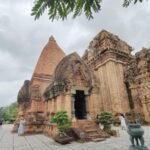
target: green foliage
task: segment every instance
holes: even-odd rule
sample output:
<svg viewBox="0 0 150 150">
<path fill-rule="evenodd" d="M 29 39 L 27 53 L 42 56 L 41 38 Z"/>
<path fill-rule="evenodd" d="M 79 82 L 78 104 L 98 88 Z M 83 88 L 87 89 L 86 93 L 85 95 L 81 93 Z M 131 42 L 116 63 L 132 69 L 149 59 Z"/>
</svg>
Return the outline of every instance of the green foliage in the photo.
<svg viewBox="0 0 150 150">
<path fill-rule="evenodd" d="M 35 20 L 38 19 L 44 13 L 47 8 L 48 12 L 49 18 L 50 19 L 53 21 L 55 18 L 56 20 L 61 19 L 63 20 L 67 18 L 67 16 L 71 13 L 73 14 L 73 18 L 77 17 L 78 16 L 82 14 L 80 13 L 84 13 L 85 15 L 88 19 L 92 19 L 93 17 L 93 12 L 97 13 L 101 10 L 101 6 L 102 0 L 35 0 L 34 2 L 34 6 L 33 6 L 31 15 L 34 16 L 35 16 Z M 143 0 L 124 0 L 123 5 L 123 7 L 125 7 L 129 6 L 132 2 L 135 4 L 139 2 L 145 1 Z"/>
<path fill-rule="evenodd" d="M 107 131 L 111 129 L 111 125 L 113 122 L 113 118 L 111 113 L 107 112 L 102 112 L 99 114 L 98 115 L 96 120 L 99 124 L 100 122 L 103 126 L 104 124 L 104 130 Z"/>
<path fill-rule="evenodd" d="M 127 7 L 132 3 L 136 4 L 138 2 L 143 2 L 143 0 L 124 0 L 123 7 Z"/>
<path fill-rule="evenodd" d="M 52 117 L 51 121 L 52 123 L 56 123 L 57 127 L 59 130 L 61 135 L 65 135 L 66 128 L 67 130 L 71 125 L 71 121 L 68 116 L 66 111 L 60 111 L 58 112 Z"/>
<path fill-rule="evenodd" d="M 0 117 L 4 118 L 5 122 L 8 123 L 13 123 L 15 121 L 18 111 L 18 106 L 17 102 L 15 102 L 6 107 L 0 107 Z"/>
<path fill-rule="evenodd" d="M 93 12 L 97 12 L 99 11 L 101 7 L 100 4 L 102 0 L 58 0 L 35 0 L 35 4 L 33 8 L 32 9 L 32 13 L 31 15 L 35 16 L 35 19 L 37 19 L 43 14 L 46 9 L 48 9 L 49 20 L 50 19 L 52 20 L 61 18 L 63 21 L 72 11 L 73 13 L 73 18 L 77 17 L 78 16 L 84 11 L 85 14 L 88 19 L 93 18 L 92 14 L 92 10 Z"/>
</svg>

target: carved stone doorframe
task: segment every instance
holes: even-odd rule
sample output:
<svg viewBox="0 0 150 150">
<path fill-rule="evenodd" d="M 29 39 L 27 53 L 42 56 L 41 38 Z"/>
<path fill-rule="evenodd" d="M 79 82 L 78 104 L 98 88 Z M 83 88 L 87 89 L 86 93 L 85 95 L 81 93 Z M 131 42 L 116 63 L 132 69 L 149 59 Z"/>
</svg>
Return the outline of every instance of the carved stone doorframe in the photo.
<svg viewBox="0 0 150 150">
<path fill-rule="evenodd" d="M 86 114 L 86 119 L 89 115 L 89 101 L 88 103 L 89 99 L 88 101 L 89 97 L 88 99 L 89 93 L 89 88 L 83 87 L 73 87 L 71 90 L 71 95 L 72 93 L 71 100 L 71 106 L 72 120 L 75 121 L 76 121 L 75 110 L 75 95 L 77 90 L 79 90 L 84 91 L 85 99 Z"/>
</svg>

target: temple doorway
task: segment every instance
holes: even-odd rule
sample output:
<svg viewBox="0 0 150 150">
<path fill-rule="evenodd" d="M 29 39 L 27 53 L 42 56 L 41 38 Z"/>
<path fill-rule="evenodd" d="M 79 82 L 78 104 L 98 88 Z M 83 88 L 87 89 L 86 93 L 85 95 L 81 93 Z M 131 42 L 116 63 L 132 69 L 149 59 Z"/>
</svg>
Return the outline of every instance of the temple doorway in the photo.
<svg viewBox="0 0 150 150">
<path fill-rule="evenodd" d="M 74 105 L 75 107 L 75 117 L 78 119 L 86 119 L 86 104 L 84 91 L 80 90 L 76 90 L 75 99 Z"/>
</svg>

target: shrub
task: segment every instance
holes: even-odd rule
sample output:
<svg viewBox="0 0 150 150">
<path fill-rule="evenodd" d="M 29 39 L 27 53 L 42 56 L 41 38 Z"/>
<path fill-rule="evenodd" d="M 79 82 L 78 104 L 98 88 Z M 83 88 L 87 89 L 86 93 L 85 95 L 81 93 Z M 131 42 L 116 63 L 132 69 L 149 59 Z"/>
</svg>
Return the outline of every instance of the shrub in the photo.
<svg viewBox="0 0 150 150">
<path fill-rule="evenodd" d="M 57 112 L 52 118 L 51 121 L 52 123 L 56 123 L 58 130 L 59 128 L 60 136 L 66 136 L 66 133 L 65 133 L 67 129 L 71 127 L 71 121 L 68 116 L 66 111 L 61 111 Z"/>
<path fill-rule="evenodd" d="M 111 130 L 111 125 L 113 122 L 113 118 L 111 113 L 107 112 L 101 112 L 101 113 L 97 115 L 96 121 L 97 123 L 101 123 L 104 127 L 103 129 L 107 132 L 107 131 Z"/>
</svg>

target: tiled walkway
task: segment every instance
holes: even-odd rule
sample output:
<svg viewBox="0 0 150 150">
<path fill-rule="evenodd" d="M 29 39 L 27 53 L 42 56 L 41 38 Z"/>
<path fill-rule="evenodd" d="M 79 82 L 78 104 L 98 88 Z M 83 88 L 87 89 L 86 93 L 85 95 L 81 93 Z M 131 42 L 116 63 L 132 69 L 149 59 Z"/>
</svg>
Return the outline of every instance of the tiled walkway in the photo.
<svg viewBox="0 0 150 150">
<path fill-rule="evenodd" d="M 65 145 L 61 145 L 53 141 L 52 139 L 45 136 L 41 134 L 36 135 L 22 136 L 18 136 L 17 134 L 13 134 L 10 132 L 12 127 L 13 126 L 8 125 L 4 125 L 2 128 L 0 125 L 0 150 L 129 150 L 130 143 L 128 135 L 125 131 L 118 131 L 120 132 L 120 136 L 116 138 L 114 137 L 111 138 L 106 140 L 106 141 L 94 143 L 94 142 L 81 143 L 73 142 L 70 144 Z M 146 126 L 148 127 L 144 127 L 145 132 L 144 136 L 145 140 L 145 144 L 149 149 L 150 147 L 150 127 Z"/>
</svg>

